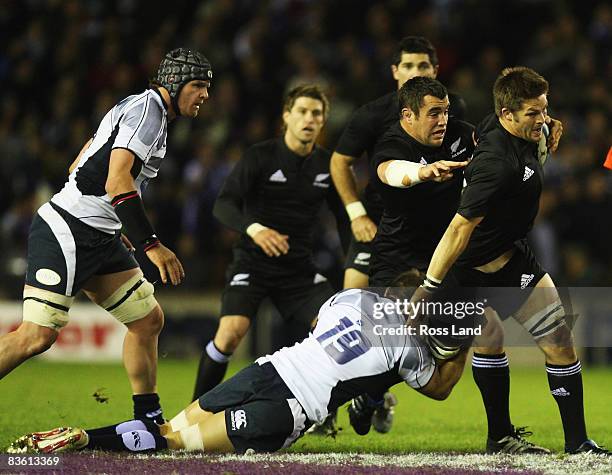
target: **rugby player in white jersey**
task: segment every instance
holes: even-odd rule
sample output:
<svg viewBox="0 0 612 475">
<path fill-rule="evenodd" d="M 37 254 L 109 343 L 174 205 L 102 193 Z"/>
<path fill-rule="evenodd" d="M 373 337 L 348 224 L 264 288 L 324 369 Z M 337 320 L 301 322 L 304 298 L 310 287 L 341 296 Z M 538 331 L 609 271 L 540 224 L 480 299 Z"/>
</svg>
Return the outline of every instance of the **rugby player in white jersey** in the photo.
<svg viewBox="0 0 612 475">
<path fill-rule="evenodd" d="M 93 137 L 86 143 L 70 167 L 68 180 L 63 188 L 38 210 L 33 220 L 28 241 L 27 269 L 23 297 L 23 322 L 16 330 L 0 337 L 0 379 L 26 360 L 50 348 L 68 321 L 68 313 L 76 295 L 81 289 L 90 300 L 103 308 L 127 327 L 123 348 L 123 359 L 134 396 L 134 417 L 163 421 L 156 385 L 158 336 L 163 326 L 163 312 L 155 298 L 153 285 L 146 280 L 133 254 L 133 244 L 142 248 L 146 255 L 159 270 L 161 282 L 178 285 L 184 277 L 184 270 L 177 256 L 161 243 L 146 215 L 141 196 L 149 180 L 156 177 L 166 152 L 167 123 L 179 116 L 195 118 L 203 102 L 207 99 L 212 77 L 211 64 L 200 52 L 179 48 L 168 53 L 161 62 L 157 74 L 146 91 L 124 98 L 105 115 Z"/>
<path fill-rule="evenodd" d="M 472 338 L 458 336 L 442 341 L 430 337 L 421 330 L 423 322 L 414 323 L 397 310 L 392 299 L 361 289 L 349 289 L 336 294 L 321 306 L 316 324 L 309 336 L 300 343 L 260 358 L 237 374 L 200 397 L 166 424 L 159 426 L 149 421 L 133 420 L 98 429 L 62 428 L 23 436 L 11 445 L 10 451 L 32 451 L 50 453 L 68 450 L 89 449 L 139 452 L 172 449 L 212 452 L 272 452 L 290 446 L 314 423 L 322 422 L 327 415 L 359 394 L 404 382 L 426 396 L 439 400 L 445 399 L 461 376 L 465 360 L 465 350 Z M 456 319 L 452 317 L 425 320 L 427 328 L 445 329 L 460 322 L 463 329 L 476 323 L 476 318 Z M 410 327 L 419 329 L 415 332 L 405 331 Z"/>
</svg>

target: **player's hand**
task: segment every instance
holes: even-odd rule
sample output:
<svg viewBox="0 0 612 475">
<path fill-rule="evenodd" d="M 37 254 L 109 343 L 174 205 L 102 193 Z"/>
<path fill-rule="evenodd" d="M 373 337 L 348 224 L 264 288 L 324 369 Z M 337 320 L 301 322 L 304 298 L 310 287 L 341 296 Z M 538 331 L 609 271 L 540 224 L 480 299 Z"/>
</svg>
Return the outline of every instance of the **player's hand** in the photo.
<svg viewBox="0 0 612 475">
<path fill-rule="evenodd" d="M 136 249 L 135 248 L 132 244 L 131 242 L 125 234 L 121 234 L 121 241 L 130 252 L 135 252 Z"/>
<path fill-rule="evenodd" d="M 370 242 L 374 237 L 377 231 L 377 226 L 367 215 L 363 215 L 356 218 L 351 221 L 351 228 L 356 240 L 360 242 Z"/>
<path fill-rule="evenodd" d="M 288 253 L 289 249 L 288 241 L 289 237 L 288 235 L 281 234 L 275 230 L 270 228 L 266 228 L 255 234 L 252 238 L 255 243 L 262 249 L 267 256 L 272 257 L 277 257 Z"/>
<path fill-rule="evenodd" d="M 469 161 L 457 162 L 444 160 L 440 160 L 420 168 L 419 171 L 419 178 L 423 181 L 445 182 L 453 177 L 452 171 L 466 166 Z"/>
<path fill-rule="evenodd" d="M 547 144 L 549 152 L 554 152 L 557 150 L 563 131 L 563 126 L 562 122 L 558 120 L 548 116 L 546 122 L 549 128 L 550 132 Z"/>
<path fill-rule="evenodd" d="M 157 268 L 158 268 L 162 282 L 166 284 L 169 280 L 173 285 L 177 285 L 181 283 L 185 276 L 185 272 L 181 263 L 175 254 L 161 243 L 159 245 L 146 251 L 146 255 Z"/>
</svg>

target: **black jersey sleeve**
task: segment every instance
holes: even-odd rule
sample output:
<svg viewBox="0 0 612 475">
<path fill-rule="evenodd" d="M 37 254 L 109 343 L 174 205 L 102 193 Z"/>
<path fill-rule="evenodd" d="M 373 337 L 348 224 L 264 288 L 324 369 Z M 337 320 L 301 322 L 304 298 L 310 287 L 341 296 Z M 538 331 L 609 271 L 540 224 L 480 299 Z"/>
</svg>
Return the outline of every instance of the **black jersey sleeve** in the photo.
<svg viewBox="0 0 612 475">
<path fill-rule="evenodd" d="M 464 175 L 467 184 L 463 190 L 459 207 L 457 211 L 460 215 L 468 219 L 485 216 L 489 210 L 495 203 L 512 185 L 515 174 L 515 172 L 508 162 L 494 156 L 485 156 L 483 155 L 475 159 L 466 169 Z"/>
<path fill-rule="evenodd" d="M 246 232 L 246 228 L 251 224 L 245 215 L 244 208 L 244 203 L 246 198 L 252 191 L 256 182 L 258 174 L 258 157 L 255 150 L 252 148 L 247 150 L 242 158 L 235 166 L 227 178 L 215 202 L 213 210 L 213 214 L 221 223 L 230 228 L 243 233 Z"/>
<path fill-rule="evenodd" d="M 354 112 L 349 122 L 345 128 L 337 144 L 335 151 L 340 154 L 358 158 L 376 141 L 376 128 L 372 126 L 369 113 L 366 105 L 361 107 Z"/>
<path fill-rule="evenodd" d="M 406 153 L 407 150 L 405 144 L 395 137 L 385 137 L 377 144 L 372 161 L 373 168 L 372 172 L 377 175 L 377 169 L 379 165 L 385 162 L 393 160 L 403 160 L 417 162 L 419 157 Z"/>
</svg>

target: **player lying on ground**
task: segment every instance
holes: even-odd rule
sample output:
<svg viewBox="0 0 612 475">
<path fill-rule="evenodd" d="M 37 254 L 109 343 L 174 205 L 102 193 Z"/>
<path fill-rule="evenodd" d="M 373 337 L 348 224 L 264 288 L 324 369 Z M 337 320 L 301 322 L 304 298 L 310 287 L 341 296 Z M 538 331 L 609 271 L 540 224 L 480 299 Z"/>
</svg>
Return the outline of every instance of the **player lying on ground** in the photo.
<svg viewBox="0 0 612 475">
<path fill-rule="evenodd" d="M 426 396 L 439 400 L 447 398 L 462 373 L 465 361 L 465 351 L 456 350 L 445 354 L 442 344 L 429 338 L 405 334 L 397 336 L 380 335 L 382 329 L 407 329 L 406 318 L 395 310 L 381 314 L 375 310 L 392 300 L 364 290 L 352 289 L 335 294 L 320 309 L 317 323 L 311 334 L 302 342 L 261 358 L 192 403 L 170 421 L 160 426 L 143 420 L 133 420 L 98 429 L 60 428 L 48 432 L 29 434 L 12 443 L 10 451 L 32 451 L 50 453 L 67 450 L 88 449 L 138 452 L 168 449 L 182 449 L 193 451 L 243 453 L 249 449 L 259 452 L 272 452 L 290 446 L 314 423 L 323 421 L 327 415 L 359 394 L 380 389 L 403 381 Z M 435 324 L 450 326 L 454 317 Z M 469 340 L 461 340 L 463 347 L 469 345 Z"/>
</svg>

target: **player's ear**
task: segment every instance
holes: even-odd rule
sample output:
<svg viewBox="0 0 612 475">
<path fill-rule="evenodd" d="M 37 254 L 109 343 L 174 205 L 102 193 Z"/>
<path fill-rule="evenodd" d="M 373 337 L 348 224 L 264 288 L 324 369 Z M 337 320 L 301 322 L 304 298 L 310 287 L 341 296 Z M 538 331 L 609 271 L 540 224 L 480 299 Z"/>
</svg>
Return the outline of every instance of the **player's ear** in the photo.
<svg viewBox="0 0 612 475">
<path fill-rule="evenodd" d="M 401 116 L 402 120 L 406 120 L 407 122 L 411 124 L 413 120 L 414 116 L 414 112 L 408 107 L 405 107 L 401 109 Z"/>
<path fill-rule="evenodd" d="M 286 110 L 285 110 L 282 115 L 284 125 L 286 126 L 287 124 L 288 118 L 290 114 L 290 112 Z"/>
<path fill-rule="evenodd" d="M 507 108 L 502 108 L 501 113 L 501 117 L 506 120 L 512 122 L 514 118 L 514 114 Z"/>
<path fill-rule="evenodd" d="M 395 64 L 391 65 L 391 70 L 393 78 L 397 81 L 399 81 L 398 72 L 398 68 Z"/>
</svg>

